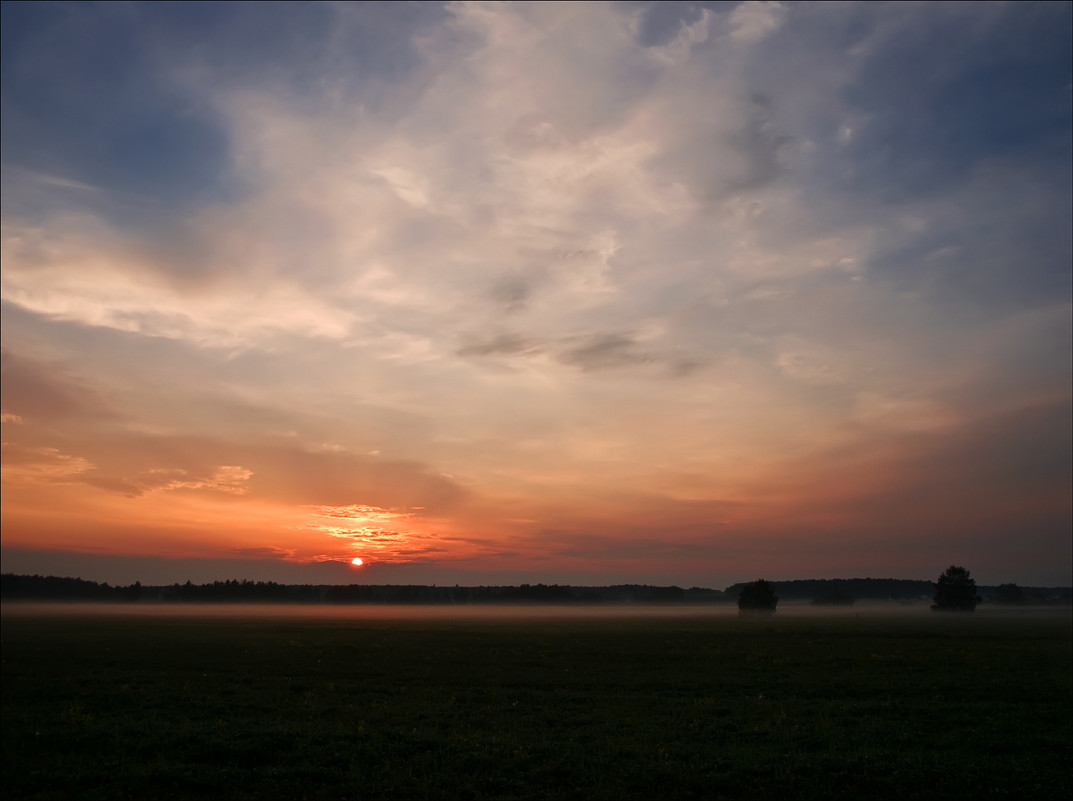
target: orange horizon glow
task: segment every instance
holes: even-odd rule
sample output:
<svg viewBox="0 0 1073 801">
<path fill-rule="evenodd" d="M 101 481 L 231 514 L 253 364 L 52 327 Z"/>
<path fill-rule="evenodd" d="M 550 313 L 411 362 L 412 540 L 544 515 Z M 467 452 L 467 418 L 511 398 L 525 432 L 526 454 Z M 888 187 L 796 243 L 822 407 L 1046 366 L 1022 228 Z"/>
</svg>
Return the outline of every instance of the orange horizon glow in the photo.
<svg viewBox="0 0 1073 801">
<path fill-rule="evenodd" d="M 2 270 L 2 528 L 5 571 L 58 562 L 74 572 L 161 564 L 161 576 L 204 566 L 205 574 L 378 581 L 644 582 L 712 587 L 758 577 L 933 576 L 950 564 L 965 564 L 981 582 L 1071 581 L 1073 390 L 1068 217 L 1069 119 L 1053 109 L 1068 80 L 1068 42 L 1032 49 L 1069 23 L 1069 5 L 1040 3 L 1028 16 L 1001 5 L 966 27 L 932 6 L 773 4 L 458 3 L 232 6 L 230 12 L 292 45 L 270 52 L 271 36 L 231 42 L 222 16 L 142 5 L 117 28 L 107 7 L 79 6 L 79 13 L 124 41 L 105 59 L 59 4 L 5 4 L 6 98 Z M 1022 92 L 965 92 L 963 88 L 1033 64 Z M 954 52 L 930 46 L 939 21 Z M 130 131 L 168 131 L 133 148 Z M 924 136 L 942 108 L 942 136 Z"/>
</svg>

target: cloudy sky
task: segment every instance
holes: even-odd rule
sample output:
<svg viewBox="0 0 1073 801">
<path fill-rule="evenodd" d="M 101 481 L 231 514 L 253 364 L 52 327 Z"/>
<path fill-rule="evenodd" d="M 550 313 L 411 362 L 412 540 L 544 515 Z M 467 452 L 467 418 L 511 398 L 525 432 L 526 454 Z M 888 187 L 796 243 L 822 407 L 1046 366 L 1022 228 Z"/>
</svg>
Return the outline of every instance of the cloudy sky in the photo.
<svg viewBox="0 0 1073 801">
<path fill-rule="evenodd" d="M 126 583 L 242 578 L 339 583 L 649 583 L 722 587 L 739 580 L 871 576 L 930 579 L 955 562 L 985 583 L 1071 583 L 1071 4 L 744 3 L 4 4 L 2 60 L 3 568 Z"/>
</svg>

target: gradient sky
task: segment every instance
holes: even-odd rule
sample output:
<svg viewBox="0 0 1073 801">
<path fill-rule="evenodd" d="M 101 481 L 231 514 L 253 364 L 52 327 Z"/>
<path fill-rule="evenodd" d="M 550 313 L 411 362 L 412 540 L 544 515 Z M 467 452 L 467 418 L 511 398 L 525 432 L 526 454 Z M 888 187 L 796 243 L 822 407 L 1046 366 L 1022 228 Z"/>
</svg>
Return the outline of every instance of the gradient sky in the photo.
<svg viewBox="0 0 1073 801">
<path fill-rule="evenodd" d="M 739 580 L 871 576 L 931 579 L 956 562 L 984 583 L 1071 584 L 1071 4 L 746 3 L 4 4 L 2 32 L 3 571 L 60 574 L 116 583 L 242 578 L 335 583 L 646 583 L 722 587 Z"/>
</svg>

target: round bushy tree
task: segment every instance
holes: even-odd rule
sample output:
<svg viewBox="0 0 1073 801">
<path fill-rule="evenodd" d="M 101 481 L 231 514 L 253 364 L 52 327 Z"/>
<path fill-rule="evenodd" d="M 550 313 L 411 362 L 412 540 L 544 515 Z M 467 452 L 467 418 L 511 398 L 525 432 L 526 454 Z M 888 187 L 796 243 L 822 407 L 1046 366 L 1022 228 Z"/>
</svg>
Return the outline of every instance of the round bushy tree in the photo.
<svg viewBox="0 0 1073 801">
<path fill-rule="evenodd" d="M 967 569 L 959 566 L 950 566 L 938 579 L 935 585 L 934 603 L 931 608 L 936 611 L 973 611 L 980 600 L 976 590 L 976 584 Z"/>
<path fill-rule="evenodd" d="M 738 606 L 740 612 L 764 612 L 771 613 L 775 611 L 778 600 L 771 583 L 759 578 L 757 581 L 744 586 L 739 593 Z"/>
</svg>

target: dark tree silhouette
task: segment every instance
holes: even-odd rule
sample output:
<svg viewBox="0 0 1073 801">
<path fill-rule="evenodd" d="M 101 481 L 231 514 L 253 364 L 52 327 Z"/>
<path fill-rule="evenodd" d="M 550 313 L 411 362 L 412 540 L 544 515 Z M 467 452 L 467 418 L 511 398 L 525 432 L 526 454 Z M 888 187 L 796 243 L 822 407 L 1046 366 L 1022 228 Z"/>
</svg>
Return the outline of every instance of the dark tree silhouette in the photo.
<svg viewBox="0 0 1073 801">
<path fill-rule="evenodd" d="M 1026 600 L 1023 590 L 1016 584 L 1008 583 L 1000 585 L 996 588 L 996 598 L 997 602 L 1005 604 L 1023 604 Z"/>
<path fill-rule="evenodd" d="M 738 600 L 739 612 L 759 612 L 774 613 L 778 600 L 771 583 L 763 579 L 758 580 L 746 585 L 741 589 Z"/>
<path fill-rule="evenodd" d="M 811 604 L 816 605 L 830 605 L 849 606 L 855 604 L 856 598 L 850 593 L 843 589 L 835 589 L 830 592 L 817 596 L 811 600 Z"/>
<path fill-rule="evenodd" d="M 980 600 L 976 590 L 976 583 L 971 577 L 968 570 L 959 566 L 950 566 L 938 579 L 935 585 L 934 603 L 931 608 L 935 611 L 973 611 Z"/>
</svg>

